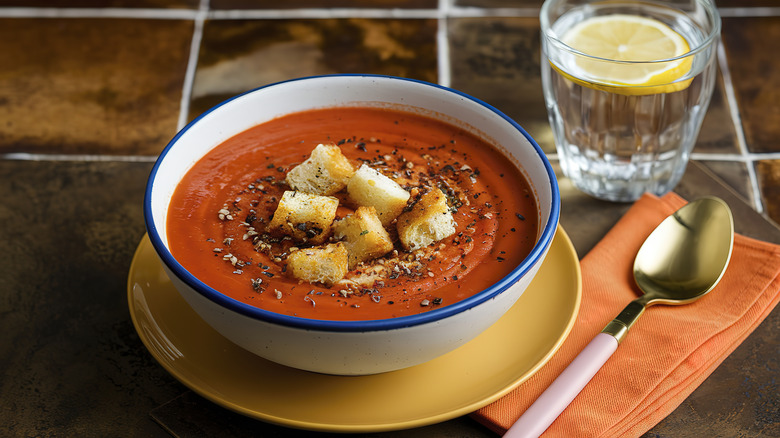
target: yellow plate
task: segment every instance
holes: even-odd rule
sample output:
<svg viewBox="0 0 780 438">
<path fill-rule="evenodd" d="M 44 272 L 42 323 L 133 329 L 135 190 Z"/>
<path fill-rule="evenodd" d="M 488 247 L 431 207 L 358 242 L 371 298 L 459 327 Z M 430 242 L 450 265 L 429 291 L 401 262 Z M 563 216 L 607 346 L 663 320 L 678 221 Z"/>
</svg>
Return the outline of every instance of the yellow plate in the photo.
<svg viewBox="0 0 780 438">
<path fill-rule="evenodd" d="M 376 375 L 355 377 L 322 375 L 281 366 L 261 358 L 231 343 L 206 324 L 184 301 L 168 279 L 147 237 L 140 242 L 130 269 L 128 281 L 129 309 L 138 334 L 155 359 L 172 375 L 195 392 L 221 406 L 257 419 L 289 427 L 330 432 L 376 432 L 424 426 L 467 414 L 496 400 L 527 379 L 547 362 L 568 335 L 580 306 L 581 292 L 580 267 L 576 253 L 566 233 L 559 227 L 547 257 L 534 280 L 512 309 L 494 325 L 469 343 L 432 361 L 403 370 Z"/>
</svg>

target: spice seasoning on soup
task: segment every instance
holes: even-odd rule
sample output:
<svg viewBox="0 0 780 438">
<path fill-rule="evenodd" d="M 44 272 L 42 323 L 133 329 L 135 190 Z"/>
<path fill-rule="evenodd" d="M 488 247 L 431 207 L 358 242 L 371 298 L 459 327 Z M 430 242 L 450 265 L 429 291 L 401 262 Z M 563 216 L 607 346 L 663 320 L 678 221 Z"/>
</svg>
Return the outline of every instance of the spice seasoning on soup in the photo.
<svg viewBox="0 0 780 438">
<path fill-rule="evenodd" d="M 467 298 L 503 278 L 530 253 L 539 230 L 536 198 L 516 164 L 485 140 L 462 129 L 423 115 L 389 109 L 340 107 L 299 112 L 267 122 L 232 137 L 203 157 L 189 170 L 173 194 L 168 215 L 168 239 L 172 253 L 181 264 L 207 285 L 237 300 L 278 313 L 316 319 L 341 320 L 382 319 L 420 313 Z M 300 281 L 312 267 L 307 263 L 343 256 L 350 230 L 334 234 L 333 224 L 346 224 L 349 219 L 366 213 L 346 187 L 337 185 L 316 189 L 327 191 L 325 208 L 334 218 L 297 222 L 290 216 L 281 221 L 279 210 L 284 198 L 311 201 L 288 175 L 307 161 L 319 144 L 337 147 L 355 171 L 376 172 L 408 192 L 408 200 L 397 217 L 377 215 L 374 224 L 385 229 L 391 244 L 374 255 L 349 259 L 349 267 L 337 281 Z M 404 230 L 401 221 L 427 197 L 445 208 L 454 228 L 420 249 L 398 237 Z M 352 230 L 357 239 L 371 230 Z M 296 264 L 294 257 L 302 258 L 304 264 Z"/>
</svg>

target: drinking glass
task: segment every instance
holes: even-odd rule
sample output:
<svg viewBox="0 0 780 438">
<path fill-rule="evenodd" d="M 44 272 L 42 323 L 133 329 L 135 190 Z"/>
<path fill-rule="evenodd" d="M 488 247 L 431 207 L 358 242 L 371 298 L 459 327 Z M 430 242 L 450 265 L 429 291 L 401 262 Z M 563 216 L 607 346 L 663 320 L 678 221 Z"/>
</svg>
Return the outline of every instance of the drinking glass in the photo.
<svg viewBox="0 0 780 438">
<path fill-rule="evenodd" d="M 672 190 L 682 177 L 709 104 L 716 79 L 716 52 L 720 31 L 720 15 L 711 0 L 666 1 L 631 1 L 546 0 L 541 8 L 542 74 L 544 96 L 562 170 L 580 190 L 600 199 L 623 202 L 634 201 L 645 192 L 661 195 Z M 561 40 L 568 29 L 588 18 L 616 14 L 647 17 L 660 21 L 684 38 L 688 42 L 689 52 L 672 58 L 643 61 L 622 61 L 592 56 L 574 49 Z M 622 73 L 634 69 L 667 67 L 677 73 L 662 81 L 639 85 L 629 85 L 589 74 L 594 71 Z"/>
</svg>

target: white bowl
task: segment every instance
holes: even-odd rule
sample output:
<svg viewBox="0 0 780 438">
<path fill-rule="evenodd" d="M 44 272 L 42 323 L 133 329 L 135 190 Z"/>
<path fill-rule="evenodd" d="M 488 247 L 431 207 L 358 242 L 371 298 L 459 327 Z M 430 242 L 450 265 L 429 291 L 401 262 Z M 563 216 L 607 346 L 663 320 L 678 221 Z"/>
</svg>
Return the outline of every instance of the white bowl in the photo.
<svg viewBox="0 0 780 438">
<path fill-rule="evenodd" d="M 232 342 L 266 359 L 296 368 L 329 374 L 358 375 L 386 372 L 420 364 L 450 351 L 471 340 L 499 319 L 523 293 L 544 260 L 558 225 L 560 200 L 556 177 L 542 150 L 519 125 L 490 105 L 457 91 L 421 81 L 374 75 L 333 75 L 298 79 L 266 86 L 237 96 L 209 110 L 181 130 L 163 150 L 151 172 L 144 201 L 146 227 L 152 243 L 174 285 L 188 303 L 207 323 Z M 417 315 L 370 321 L 323 321 L 284 315 L 260 309 L 229 298 L 201 282 L 194 273 L 186 271 L 170 253 L 166 231 L 166 217 L 171 196 L 183 175 L 207 152 L 232 136 L 281 115 L 317 108 L 360 104 L 418 110 L 469 130 L 498 146 L 520 164 L 538 202 L 539 232 L 531 254 L 507 276 L 484 290 L 464 300 Z"/>
</svg>

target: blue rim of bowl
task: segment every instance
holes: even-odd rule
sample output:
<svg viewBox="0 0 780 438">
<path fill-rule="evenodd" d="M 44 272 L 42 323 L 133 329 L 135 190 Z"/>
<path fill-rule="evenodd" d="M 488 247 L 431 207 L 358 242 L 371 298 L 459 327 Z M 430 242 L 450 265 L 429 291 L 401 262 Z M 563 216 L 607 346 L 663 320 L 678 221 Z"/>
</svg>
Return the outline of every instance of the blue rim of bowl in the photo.
<svg viewBox="0 0 780 438">
<path fill-rule="evenodd" d="M 274 83 L 253 89 L 230 98 L 209 109 L 189 123 L 176 134 L 160 154 L 151 171 L 146 187 L 143 210 L 146 229 L 151 242 L 157 253 L 165 265 L 186 284 L 205 297 L 223 307 L 248 317 L 293 328 L 333 332 L 365 332 L 395 329 L 431 323 L 468 310 L 503 293 L 529 270 L 542 256 L 551 243 L 556 232 L 560 214 L 560 195 L 556 177 L 549 161 L 539 145 L 520 125 L 490 104 L 464 93 L 448 87 L 420 80 L 383 75 L 363 74 L 335 74 L 303 77 Z M 504 119 L 526 138 L 536 151 L 545 167 L 551 185 L 552 205 L 549 219 L 536 244 L 526 258 L 506 276 L 489 287 L 461 301 L 418 314 L 388 319 L 349 321 L 325 320 L 305 318 L 280 314 L 249 305 L 229 297 L 208 286 L 188 271 L 176 260 L 163 242 L 153 221 L 151 205 L 152 191 L 157 173 L 167 154 L 180 138 L 194 125 L 210 113 L 245 95 L 267 88 L 292 82 L 339 77 L 406 81 L 440 89 L 457 95 L 480 105 Z"/>
</svg>

